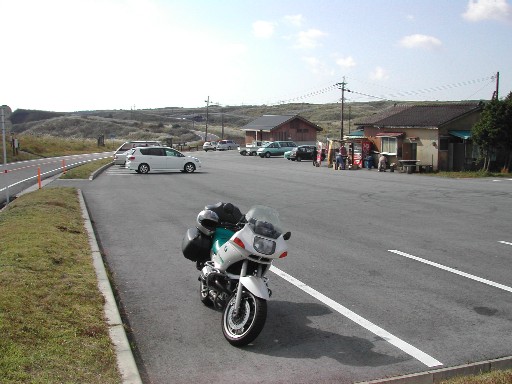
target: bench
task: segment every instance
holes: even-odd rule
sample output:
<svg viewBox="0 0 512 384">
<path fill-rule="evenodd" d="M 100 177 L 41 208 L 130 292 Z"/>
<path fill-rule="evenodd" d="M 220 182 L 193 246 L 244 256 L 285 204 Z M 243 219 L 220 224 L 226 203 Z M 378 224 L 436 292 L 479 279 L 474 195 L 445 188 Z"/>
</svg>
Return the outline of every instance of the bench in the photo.
<svg viewBox="0 0 512 384">
<path fill-rule="evenodd" d="M 403 169 L 409 174 L 411 174 L 416 171 L 416 169 L 420 162 L 419 160 L 398 160 L 398 161 Z"/>
</svg>

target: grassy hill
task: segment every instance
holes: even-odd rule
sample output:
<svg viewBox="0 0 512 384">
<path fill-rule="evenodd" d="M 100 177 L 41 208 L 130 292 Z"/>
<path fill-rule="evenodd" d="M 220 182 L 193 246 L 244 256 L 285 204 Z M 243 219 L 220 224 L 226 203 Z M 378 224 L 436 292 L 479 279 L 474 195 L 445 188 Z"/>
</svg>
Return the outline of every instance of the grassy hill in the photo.
<svg viewBox="0 0 512 384">
<path fill-rule="evenodd" d="M 67 113 L 27 110 L 15 110 L 11 117 L 13 134 L 26 134 L 38 136 L 46 135 L 70 138 L 87 138 L 96 139 L 103 134 L 106 140 L 111 139 L 125 140 L 146 139 L 164 140 L 171 137 L 174 143 L 199 142 L 200 138 L 195 132 L 204 132 L 206 121 L 206 107 L 195 108 L 167 107 L 154 109 L 86 111 Z M 210 106 L 208 110 L 208 131 L 226 139 L 243 140 L 244 135 L 240 128 L 256 118 L 266 114 L 283 115 L 299 115 L 323 128 L 319 135 L 319 139 L 338 136 L 340 127 L 341 103 L 325 104 L 294 103 L 271 106 Z M 355 128 L 354 121 L 366 116 L 379 112 L 393 105 L 392 101 L 379 101 L 375 102 L 344 103 L 344 127 L 346 132 Z"/>
</svg>

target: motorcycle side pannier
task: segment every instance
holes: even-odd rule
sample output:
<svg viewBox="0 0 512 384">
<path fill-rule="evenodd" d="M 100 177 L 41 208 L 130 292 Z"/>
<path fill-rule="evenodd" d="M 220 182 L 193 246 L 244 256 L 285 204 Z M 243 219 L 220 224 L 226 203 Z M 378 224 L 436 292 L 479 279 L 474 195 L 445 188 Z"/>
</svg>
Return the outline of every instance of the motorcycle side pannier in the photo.
<svg viewBox="0 0 512 384">
<path fill-rule="evenodd" d="M 196 228 L 189 228 L 182 242 L 182 250 L 184 257 L 190 260 L 195 262 L 200 261 L 208 261 L 210 258 L 210 252 L 212 244 L 212 239 L 202 233 Z"/>
</svg>

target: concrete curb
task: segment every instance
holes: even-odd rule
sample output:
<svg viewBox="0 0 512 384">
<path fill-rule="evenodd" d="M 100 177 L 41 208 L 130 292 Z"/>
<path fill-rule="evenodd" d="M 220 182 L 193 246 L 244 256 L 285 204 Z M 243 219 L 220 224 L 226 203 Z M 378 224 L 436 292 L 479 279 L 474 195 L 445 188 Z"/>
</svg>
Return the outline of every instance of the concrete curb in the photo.
<svg viewBox="0 0 512 384">
<path fill-rule="evenodd" d="M 123 384 L 142 384 L 141 378 L 120 316 L 112 289 L 106 271 L 88 212 L 82 192 L 79 188 L 78 195 L 83 217 L 85 222 L 84 224 L 89 236 L 89 242 L 92 253 L 93 263 L 96 273 L 98 281 L 98 287 L 105 299 L 104 311 L 107 324 L 109 328 L 109 334 L 116 351 L 117 361 L 118 367 L 122 377 Z"/>
<path fill-rule="evenodd" d="M 114 165 L 114 162 L 111 162 L 101 167 L 92 173 L 89 178 L 90 181 L 94 180 L 97 177 L 104 171 L 110 167 Z"/>
<path fill-rule="evenodd" d="M 512 356 L 507 357 L 457 366 L 453 367 L 441 368 L 419 373 L 406 375 L 390 378 L 374 380 L 370 381 L 358 382 L 355 384 L 437 384 L 443 381 L 459 376 L 478 375 L 476 374 L 487 373 L 493 371 L 511 369 L 512 367 Z"/>
</svg>

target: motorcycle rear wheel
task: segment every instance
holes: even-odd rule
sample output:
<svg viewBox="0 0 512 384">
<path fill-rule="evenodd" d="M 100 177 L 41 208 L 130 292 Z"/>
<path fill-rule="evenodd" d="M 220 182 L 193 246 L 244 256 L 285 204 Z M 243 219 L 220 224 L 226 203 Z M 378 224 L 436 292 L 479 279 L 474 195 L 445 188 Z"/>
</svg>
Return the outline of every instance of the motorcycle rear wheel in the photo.
<svg viewBox="0 0 512 384">
<path fill-rule="evenodd" d="M 267 304 L 266 300 L 257 297 L 248 291 L 244 290 L 242 296 L 239 312 L 238 314 L 233 313 L 236 300 L 236 293 L 231 296 L 223 311 L 222 322 L 222 327 L 224 336 L 231 345 L 239 347 L 244 346 L 250 343 L 259 335 L 263 328 L 266 321 L 267 311 Z"/>
</svg>

